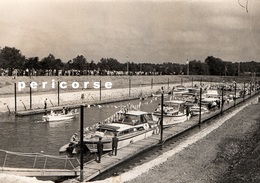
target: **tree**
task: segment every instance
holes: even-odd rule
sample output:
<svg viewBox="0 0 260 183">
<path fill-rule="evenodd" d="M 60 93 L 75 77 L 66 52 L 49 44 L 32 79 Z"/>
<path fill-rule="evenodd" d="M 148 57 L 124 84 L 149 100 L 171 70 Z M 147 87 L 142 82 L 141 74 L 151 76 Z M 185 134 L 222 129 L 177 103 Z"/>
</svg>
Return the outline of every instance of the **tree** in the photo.
<svg viewBox="0 0 260 183">
<path fill-rule="evenodd" d="M 35 73 L 33 72 L 40 69 L 40 67 L 39 58 L 37 57 L 31 57 L 27 59 L 26 58 L 24 65 L 24 69 L 29 69 L 29 71 L 28 75 L 32 75 Z"/>
<path fill-rule="evenodd" d="M 86 70 L 87 70 L 87 62 L 86 58 L 82 55 L 78 55 L 77 57 L 73 58 L 73 59 L 71 63 L 71 68 L 76 70 L 80 71 L 80 74 L 83 74 L 83 71 Z"/>
<path fill-rule="evenodd" d="M 60 59 L 56 59 L 52 54 L 49 54 L 49 56 L 44 58 L 40 61 L 40 67 L 42 70 L 44 74 L 46 74 L 46 70 L 48 75 L 56 75 L 54 74 L 58 75 L 58 70 L 60 70 L 64 65 Z"/>
<path fill-rule="evenodd" d="M 205 61 L 205 62 L 208 66 L 209 70 L 209 74 L 212 75 L 224 75 L 225 73 L 225 62 L 220 59 L 221 58 L 216 58 L 212 56 L 208 56 Z"/>
<path fill-rule="evenodd" d="M 22 69 L 25 61 L 25 56 L 23 56 L 21 52 L 17 49 L 13 47 L 14 48 L 9 47 L 5 47 L 1 50 L 0 55 L 0 61 L 3 69 L 8 69 L 8 75 L 10 76 L 14 75 L 13 74 L 14 69 Z"/>
</svg>

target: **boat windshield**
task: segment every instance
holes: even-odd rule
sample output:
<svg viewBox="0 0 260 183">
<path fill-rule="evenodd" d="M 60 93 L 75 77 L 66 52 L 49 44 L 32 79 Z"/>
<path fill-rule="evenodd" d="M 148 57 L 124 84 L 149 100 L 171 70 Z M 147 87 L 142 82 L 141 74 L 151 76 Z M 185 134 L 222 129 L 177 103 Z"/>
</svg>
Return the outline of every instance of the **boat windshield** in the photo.
<svg viewBox="0 0 260 183">
<path fill-rule="evenodd" d="M 178 110 L 179 108 L 179 104 L 167 103 L 165 103 L 164 107 L 168 107 L 166 108 L 173 110 Z"/>
<path fill-rule="evenodd" d="M 116 133 L 118 132 L 108 130 L 106 129 L 99 128 L 95 131 L 102 132 L 105 134 L 103 135 L 110 136 L 114 136 L 115 132 Z"/>
<path fill-rule="evenodd" d="M 143 122 L 140 121 L 143 120 L 139 117 L 141 116 L 136 115 L 132 115 L 126 114 L 124 119 L 122 121 L 123 124 L 133 125 L 137 125 Z"/>
</svg>

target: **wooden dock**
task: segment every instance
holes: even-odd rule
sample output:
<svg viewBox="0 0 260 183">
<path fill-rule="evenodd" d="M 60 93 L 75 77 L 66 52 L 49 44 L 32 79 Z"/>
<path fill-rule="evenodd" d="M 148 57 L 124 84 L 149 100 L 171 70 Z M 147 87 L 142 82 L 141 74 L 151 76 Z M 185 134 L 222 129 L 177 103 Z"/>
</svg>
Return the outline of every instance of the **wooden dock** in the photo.
<svg viewBox="0 0 260 183">
<path fill-rule="evenodd" d="M 131 144 L 126 147 L 122 148 L 117 151 L 117 156 L 111 156 L 108 154 L 104 154 L 101 159 L 101 163 L 98 163 L 94 160 L 91 161 L 84 164 L 83 175 L 84 181 L 88 181 L 94 178 L 104 172 L 127 160 L 128 160 L 148 149 L 152 147 L 157 146 L 160 142 L 160 134 L 153 135 L 153 136 Z M 195 116 L 189 120 L 164 129 L 163 132 L 163 141 L 166 141 L 186 132 L 200 125 L 199 122 L 199 117 Z M 213 118 L 221 115 L 221 109 L 217 109 L 214 111 L 209 112 L 211 113 L 201 115 L 201 124 L 206 122 Z M 234 102 L 230 102 L 228 105 L 223 106 L 223 113 L 229 110 L 234 108 Z M 251 97 L 247 96 L 245 99 L 241 98 L 236 100 L 236 105 L 242 102 Z"/>
<path fill-rule="evenodd" d="M 117 152 L 117 156 L 110 156 L 109 153 L 103 155 L 101 159 L 101 163 L 98 163 L 94 160 L 91 161 L 84 164 L 84 170 L 83 168 L 84 176 L 84 181 L 88 181 L 94 178 L 103 172 L 110 169 L 123 162 L 152 147 L 157 146 L 160 142 L 160 134 L 156 134 L 151 137 L 138 141 L 125 147 L 118 150 Z M 189 120 L 169 128 L 165 128 L 163 131 L 163 140 L 166 141 L 181 134 L 190 129 L 198 125 L 198 121 L 196 120 Z"/>
<path fill-rule="evenodd" d="M 84 106 L 91 105 L 89 106 L 98 105 L 102 105 L 112 103 L 118 102 L 122 102 L 132 100 L 139 99 L 136 97 L 126 97 L 128 98 L 124 98 L 113 100 L 105 101 L 93 102 L 89 103 L 75 104 L 59 106 L 48 107 L 47 109 L 42 108 L 34 109 L 30 109 L 22 111 L 17 111 L 15 115 L 18 116 L 25 116 L 38 114 L 42 114 L 46 112 L 46 111 L 49 112 L 52 110 L 55 111 L 60 111 L 64 108 L 62 107 L 68 107 L 72 109 L 78 108 L 82 105 L 86 105 Z"/>
</svg>

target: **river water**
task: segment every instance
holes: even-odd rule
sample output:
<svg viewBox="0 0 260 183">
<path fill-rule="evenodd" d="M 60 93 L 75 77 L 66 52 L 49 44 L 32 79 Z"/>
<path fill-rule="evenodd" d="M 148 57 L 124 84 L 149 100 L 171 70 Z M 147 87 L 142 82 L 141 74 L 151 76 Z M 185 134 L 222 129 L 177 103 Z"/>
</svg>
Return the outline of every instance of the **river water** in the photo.
<svg viewBox="0 0 260 183">
<path fill-rule="evenodd" d="M 2 116 L 0 119 L 0 149 L 14 152 L 33 153 L 39 153 L 51 155 L 60 156 L 59 150 L 61 146 L 69 142 L 70 138 L 75 132 L 79 132 L 80 124 L 80 120 L 79 116 L 74 119 L 69 121 L 51 122 L 42 122 L 42 114 L 38 115 L 33 115 L 21 117 L 7 116 Z M 106 119 L 115 113 L 115 112 L 120 110 L 120 107 L 130 104 L 136 106 L 141 102 L 141 106 L 140 110 L 151 112 L 155 109 L 160 102 L 160 98 L 149 98 L 143 101 L 135 100 L 106 104 L 101 106 L 97 106 L 84 109 L 84 127 L 90 126 Z M 24 157 L 8 154 L 6 159 L 5 166 L 10 167 L 16 167 L 31 168 L 35 162 L 35 158 L 24 156 Z M 64 160 L 56 160 L 54 161 L 48 160 L 46 164 L 46 168 L 60 168 L 53 166 L 64 164 Z M 35 167 L 38 168 L 43 167 L 45 159 L 38 159 Z M 4 161 L 5 157 L 5 152 L 0 152 L 0 167 Z"/>
</svg>

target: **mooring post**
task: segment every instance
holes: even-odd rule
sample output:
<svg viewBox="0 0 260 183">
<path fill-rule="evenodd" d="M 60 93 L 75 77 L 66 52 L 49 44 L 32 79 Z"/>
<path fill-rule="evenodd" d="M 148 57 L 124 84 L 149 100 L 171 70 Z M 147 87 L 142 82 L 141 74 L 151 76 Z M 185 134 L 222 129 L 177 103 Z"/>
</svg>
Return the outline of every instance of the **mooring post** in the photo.
<svg viewBox="0 0 260 183">
<path fill-rule="evenodd" d="M 153 78 L 151 78 L 151 90 L 153 87 Z"/>
<path fill-rule="evenodd" d="M 236 106 L 236 81 L 235 83 L 235 89 L 234 102 L 234 109 Z"/>
<path fill-rule="evenodd" d="M 16 81 L 14 84 L 14 94 L 15 108 L 15 115 L 17 112 L 17 98 L 16 85 Z"/>
<path fill-rule="evenodd" d="M 252 79 L 250 82 L 250 98 L 251 100 L 252 92 Z"/>
<path fill-rule="evenodd" d="M 60 81 L 58 81 L 58 105 L 59 107 L 60 95 Z"/>
<path fill-rule="evenodd" d="M 84 125 L 84 105 L 81 105 L 80 108 L 80 182 L 83 182 L 84 177 L 83 172 L 83 166 L 84 164 L 83 159 L 83 155 L 84 145 L 83 141 Z"/>
<path fill-rule="evenodd" d="M 162 146 L 163 140 L 163 105 L 164 101 L 163 103 L 164 93 L 162 89 L 161 100 L 161 113 L 160 126 L 161 130 L 160 133 L 161 131 L 160 136 L 160 143 Z"/>
<path fill-rule="evenodd" d="M 30 90 L 30 109 L 32 109 L 32 94 L 31 81 L 30 82 L 30 87 L 29 85 L 30 89 L 29 92 Z"/>
<path fill-rule="evenodd" d="M 223 113 L 224 99 L 224 94 L 223 96 L 224 90 L 224 85 L 221 89 L 222 94 L 221 92 L 221 99 L 222 97 L 221 102 L 221 116 Z"/>
<path fill-rule="evenodd" d="M 101 89 L 102 91 L 101 86 L 101 79 L 100 81 L 100 96 L 99 100 L 101 101 Z"/>
<path fill-rule="evenodd" d="M 168 79 L 168 90 L 169 88 L 169 77 Z"/>
<path fill-rule="evenodd" d="M 243 90 L 243 103 L 245 99 L 245 93 L 246 95 L 245 88 L 245 80 L 244 82 L 243 85 L 244 83 Z"/>
<path fill-rule="evenodd" d="M 199 112 L 200 110 L 199 115 L 199 125 L 201 125 L 201 104 L 202 92 L 202 88 L 200 86 L 200 99 Z"/>
<path fill-rule="evenodd" d="M 131 95 L 131 79 L 129 77 L 129 98 Z"/>
</svg>

